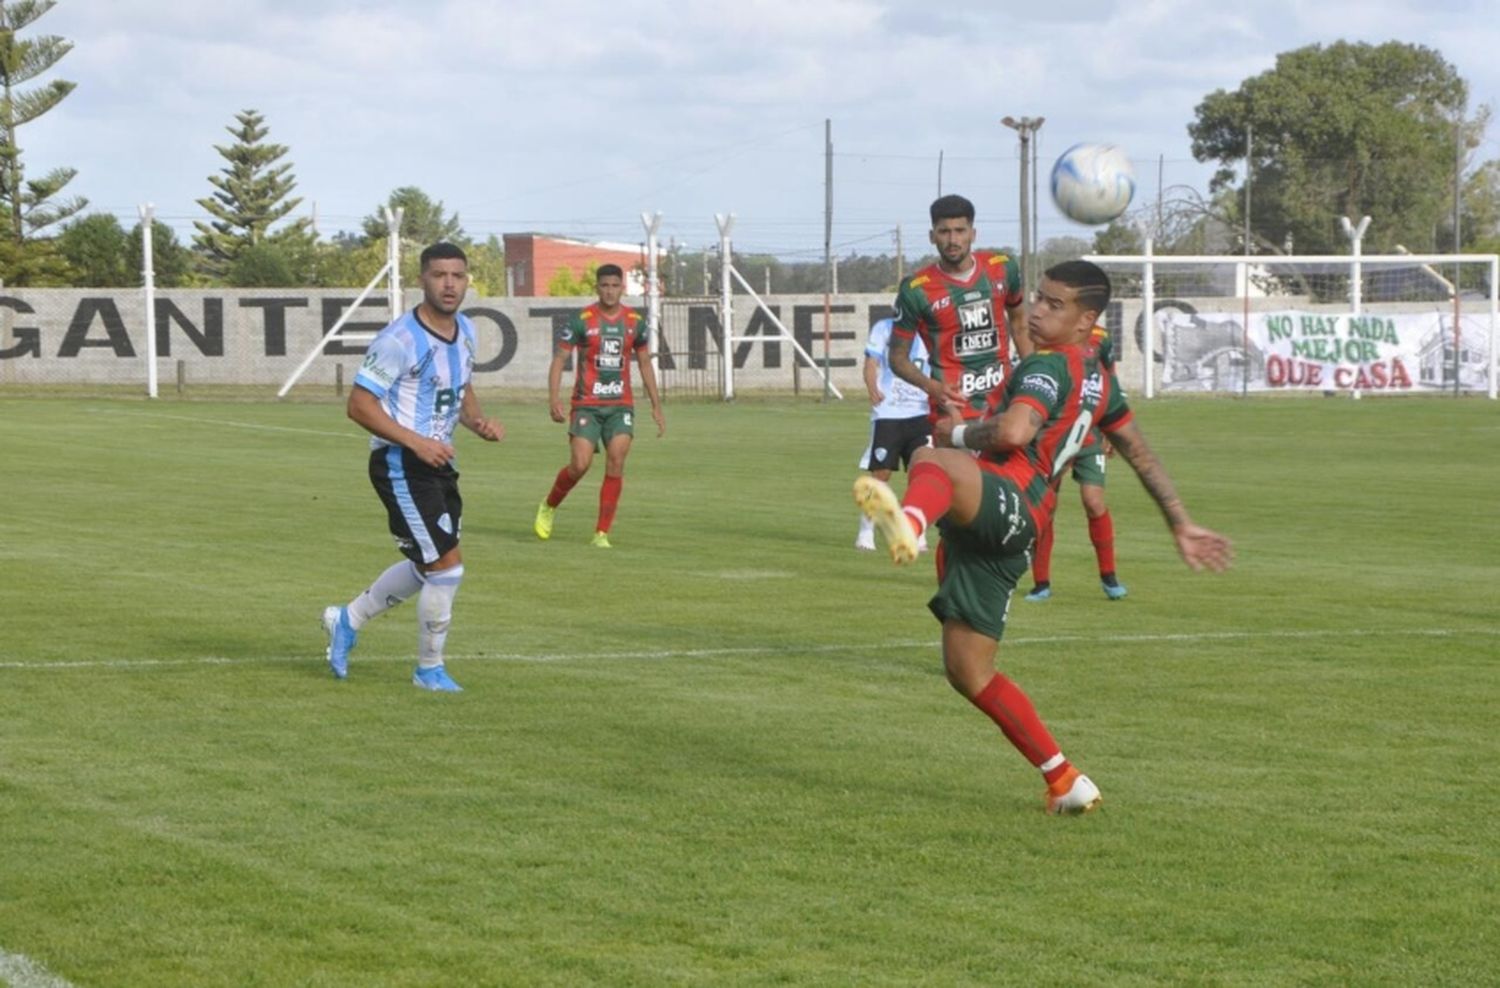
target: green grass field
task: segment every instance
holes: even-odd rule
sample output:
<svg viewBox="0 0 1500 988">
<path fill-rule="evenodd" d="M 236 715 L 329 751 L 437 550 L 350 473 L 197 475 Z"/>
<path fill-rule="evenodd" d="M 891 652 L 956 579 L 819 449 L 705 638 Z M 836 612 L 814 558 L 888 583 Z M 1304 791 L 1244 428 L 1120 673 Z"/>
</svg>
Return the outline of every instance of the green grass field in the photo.
<svg viewBox="0 0 1500 988">
<path fill-rule="evenodd" d="M 337 405 L 0 399 L 0 955 L 78 986 L 335 985 L 1434 985 L 1496 983 L 1500 808 L 1494 723 L 1500 692 L 1500 573 L 1493 496 L 1500 487 L 1500 406 L 1480 400 L 1140 402 L 1137 414 L 1199 520 L 1236 538 L 1237 566 L 1225 575 L 1194 575 L 1177 561 L 1159 516 L 1122 464 L 1109 487 L 1127 601 L 1108 603 L 1098 589 L 1076 490 L 1064 490 L 1050 603 L 1015 603 L 1000 660 L 1106 797 L 1101 812 L 1072 820 L 1044 816 L 1037 773 L 942 679 L 928 561 L 903 571 L 851 548 L 856 519 L 848 491 L 867 428 L 858 404 L 671 404 L 667 438 L 638 438 L 610 553 L 589 548 L 601 463 L 561 509 L 551 543 L 530 535 L 531 514 L 566 454 L 542 404 L 490 404 L 511 430 L 504 445 L 460 439 L 467 576 L 456 605 L 447 664 L 466 692 L 432 696 L 410 687 L 416 612 L 411 602 L 365 628 L 346 683 L 328 677 L 317 619 L 324 604 L 346 601 L 396 557 L 364 474 L 365 442 Z"/>
</svg>

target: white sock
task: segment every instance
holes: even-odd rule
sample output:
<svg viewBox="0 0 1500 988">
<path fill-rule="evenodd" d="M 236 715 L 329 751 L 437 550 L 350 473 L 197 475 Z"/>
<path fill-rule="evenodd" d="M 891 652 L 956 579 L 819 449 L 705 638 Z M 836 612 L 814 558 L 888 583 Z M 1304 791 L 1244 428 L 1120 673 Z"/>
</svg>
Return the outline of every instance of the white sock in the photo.
<svg viewBox="0 0 1500 988">
<path fill-rule="evenodd" d="M 859 535 L 862 537 L 866 535 L 873 536 L 875 528 L 873 519 L 865 515 L 861 514 L 859 524 Z"/>
<path fill-rule="evenodd" d="M 451 568 L 425 574 L 417 605 L 419 628 L 418 666 L 425 669 L 442 666 L 444 648 L 451 620 L 452 605 L 464 573 L 462 564 Z"/>
<path fill-rule="evenodd" d="M 369 620 L 402 602 L 418 591 L 422 585 L 421 574 L 410 560 L 403 560 L 390 567 L 379 576 L 372 585 L 350 602 L 347 608 L 350 626 L 357 631 Z"/>
</svg>

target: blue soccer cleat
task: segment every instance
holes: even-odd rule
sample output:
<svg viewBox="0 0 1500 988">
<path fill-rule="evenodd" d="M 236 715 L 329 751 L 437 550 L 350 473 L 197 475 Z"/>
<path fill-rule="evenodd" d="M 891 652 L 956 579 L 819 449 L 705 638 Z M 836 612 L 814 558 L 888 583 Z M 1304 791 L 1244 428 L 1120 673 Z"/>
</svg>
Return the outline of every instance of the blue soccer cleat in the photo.
<svg viewBox="0 0 1500 988">
<path fill-rule="evenodd" d="M 1128 594 L 1127 588 L 1121 584 L 1112 575 L 1108 578 L 1101 579 L 1101 586 L 1106 596 L 1111 600 L 1119 600 L 1125 598 Z"/>
<path fill-rule="evenodd" d="M 417 687 L 431 691 L 440 692 L 462 692 L 462 687 L 458 684 L 447 674 L 444 666 L 440 665 L 429 668 L 418 667 L 414 672 L 412 682 Z"/>
<path fill-rule="evenodd" d="M 1029 593 L 1025 595 L 1024 600 L 1031 602 L 1039 602 L 1048 600 L 1052 595 L 1050 584 L 1042 583 L 1038 583 Z"/>
<path fill-rule="evenodd" d="M 321 622 L 329 640 L 326 655 L 329 666 L 336 679 L 345 679 L 348 671 L 348 658 L 357 641 L 357 633 L 348 622 L 347 608 L 340 606 L 330 606 L 324 609 Z"/>
</svg>

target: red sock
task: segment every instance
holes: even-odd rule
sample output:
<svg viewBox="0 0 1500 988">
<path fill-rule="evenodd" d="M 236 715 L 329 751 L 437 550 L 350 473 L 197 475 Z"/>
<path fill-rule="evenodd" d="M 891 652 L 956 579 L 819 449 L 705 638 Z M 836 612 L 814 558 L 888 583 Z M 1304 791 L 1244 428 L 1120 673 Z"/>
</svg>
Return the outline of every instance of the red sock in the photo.
<svg viewBox="0 0 1500 988">
<path fill-rule="evenodd" d="M 1035 766 L 1039 767 L 1060 755 L 1060 749 L 1039 717 L 1027 695 L 1014 683 L 1001 674 L 997 673 L 971 702 L 993 720 L 1016 749 Z M 1069 766 L 1065 759 L 1043 774 L 1048 782 L 1064 774 Z"/>
<path fill-rule="evenodd" d="M 1032 566 L 1033 570 L 1034 582 L 1038 584 L 1050 583 L 1050 558 L 1052 553 L 1054 538 L 1054 519 L 1050 519 L 1037 537 Z"/>
<path fill-rule="evenodd" d="M 623 477 L 606 475 L 603 481 L 600 492 L 598 521 L 596 530 L 602 532 L 609 532 L 616 512 L 621 492 Z"/>
<path fill-rule="evenodd" d="M 902 500 L 903 508 L 911 507 L 922 511 L 928 525 L 934 524 L 950 508 L 953 497 L 954 489 L 952 480 L 942 468 L 931 462 L 922 462 L 910 467 L 907 487 Z M 917 521 L 908 513 L 908 518 L 917 534 L 922 534 Z"/>
<path fill-rule="evenodd" d="M 560 470 L 555 479 L 554 484 L 546 499 L 546 503 L 549 507 L 556 508 L 576 484 L 581 477 L 571 477 L 568 468 L 564 467 Z"/>
<path fill-rule="evenodd" d="M 1096 518 L 1089 518 L 1088 524 L 1090 537 L 1095 549 L 1100 575 L 1114 574 L 1116 568 L 1114 552 L 1114 535 L 1111 515 L 1107 512 Z"/>
</svg>

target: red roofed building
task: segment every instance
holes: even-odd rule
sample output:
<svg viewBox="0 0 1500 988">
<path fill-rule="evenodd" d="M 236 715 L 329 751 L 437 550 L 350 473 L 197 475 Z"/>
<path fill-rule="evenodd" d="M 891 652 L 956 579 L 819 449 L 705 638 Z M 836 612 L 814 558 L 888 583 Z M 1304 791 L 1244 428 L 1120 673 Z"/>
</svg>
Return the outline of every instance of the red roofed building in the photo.
<svg viewBox="0 0 1500 988">
<path fill-rule="evenodd" d="M 506 234 L 503 238 L 509 295 L 520 297 L 548 296 L 547 287 L 559 271 L 565 268 L 581 279 L 588 267 L 612 263 L 619 265 L 625 273 L 626 295 L 639 296 L 645 293 L 646 250 L 644 244 L 593 243 L 531 233 L 521 234 Z"/>
</svg>

